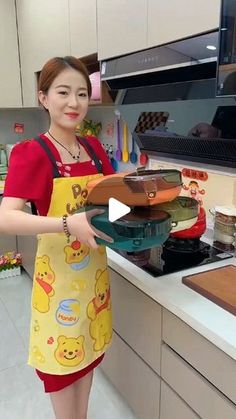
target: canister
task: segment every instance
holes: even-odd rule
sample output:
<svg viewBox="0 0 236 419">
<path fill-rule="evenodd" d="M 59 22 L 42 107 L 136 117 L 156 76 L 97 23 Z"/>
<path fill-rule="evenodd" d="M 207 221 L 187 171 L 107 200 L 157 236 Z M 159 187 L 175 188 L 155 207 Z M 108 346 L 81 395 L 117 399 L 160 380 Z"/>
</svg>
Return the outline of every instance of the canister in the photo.
<svg viewBox="0 0 236 419">
<path fill-rule="evenodd" d="M 213 238 L 215 246 L 227 251 L 234 251 L 235 247 L 236 223 L 236 206 L 216 206 L 209 211 L 213 214 L 214 218 L 214 238 Z"/>
</svg>

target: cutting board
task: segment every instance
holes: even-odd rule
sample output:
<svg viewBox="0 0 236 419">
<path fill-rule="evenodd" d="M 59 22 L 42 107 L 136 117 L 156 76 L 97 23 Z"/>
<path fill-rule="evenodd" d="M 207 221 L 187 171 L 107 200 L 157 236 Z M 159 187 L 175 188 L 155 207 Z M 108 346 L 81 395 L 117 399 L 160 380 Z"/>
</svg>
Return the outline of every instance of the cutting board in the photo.
<svg viewBox="0 0 236 419">
<path fill-rule="evenodd" d="M 236 266 L 232 265 L 226 265 L 226 266 L 217 268 L 207 271 L 183 277 L 182 280 L 183 283 L 197 292 L 236 316 Z"/>
</svg>

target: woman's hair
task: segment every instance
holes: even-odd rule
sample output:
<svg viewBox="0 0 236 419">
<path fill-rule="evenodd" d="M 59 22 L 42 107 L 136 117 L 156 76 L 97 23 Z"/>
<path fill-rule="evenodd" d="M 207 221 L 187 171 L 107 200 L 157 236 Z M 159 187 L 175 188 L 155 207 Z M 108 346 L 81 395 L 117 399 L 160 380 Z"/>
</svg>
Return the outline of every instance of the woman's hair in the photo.
<svg viewBox="0 0 236 419">
<path fill-rule="evenodd" d="M 68 68 L 71 68 L 81 73 L 84 77 L 87 85 L 89 99 L 92 93 L 92 88 L 88 72 L 84 64 L 80 60 L 75 57 L 71 56 L 67 56 L 65 57 L 57 57 L 53 58 L 46 62 L 41 71 L 38 82 L 38 90 L 47 93 L 51 85 L 56 77 L 64 70 Z"/>
</svg>

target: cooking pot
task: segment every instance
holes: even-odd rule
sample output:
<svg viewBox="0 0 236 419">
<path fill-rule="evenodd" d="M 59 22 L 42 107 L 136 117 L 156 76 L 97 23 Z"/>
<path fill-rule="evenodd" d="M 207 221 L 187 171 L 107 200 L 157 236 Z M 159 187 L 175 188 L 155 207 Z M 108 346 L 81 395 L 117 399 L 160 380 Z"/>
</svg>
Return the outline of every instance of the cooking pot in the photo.
<svg viewBox="0 0 236 419">
<path fill-rule="evenodd" d="M 90 181 L 87 185 L 88 195 L 88 203 L 99 205 L 107 205 L 110 197 L 114 198 L 129 206 L 141 206 L 154 205 L 162 202 L 171 201 L 177 197 L 181 191 L 182 185 L 181 172 L 176 170 L 138 170 L 137 172 L 129 173 L 118 173 Z"/>
<path fill-rule="evenodd" d="M 163 211 L 155 211 L 155 214 L 151 215 L 144 210 L 137 212 L 135 207 L 130 213 L 113 222 L 110 222 L 108 216 L 108 207 L 104 206 L 88 206 L 79 210 L 78 212 L 85 211 L 96 208 L 103 209 L 104 213 L 92 217 L 91 224 L 97 229 L 104 232 L 109 236 L 113 238 L 114 242 L 110 243 L 97 237 L 95 239 L 98 244 L 102 244 L 115 249 L 119 249 L 134 252 L 149 249 L 155 246 L 161 246 L 168 238 L 171 227 L 171 219 L 169 214 Z"/>
<path fill-rule="evenodd" d="M 172 233 L 188 229 L 194 225 L 197 221 L 199 212 L 199 206 L 198 202 L 194 199 L 189 197 L 180 196 L 170 202 L 166 202 L 149 207 L 151 211 L 160 210 L 165 211 L 169 213 L 171 217 L 172 225 L 171 233 Z"/>
<path fill-rule="evenodd" d="M 171 237 L 173 237 L 185 239 L 200 238 L 204 233 L 206 229 L 206 215 L 205 211 L 203 207 L 200 207 L 199 216 L 198 214 L 197 222 L 190 228 L 170 234 Z"/>
</svg>

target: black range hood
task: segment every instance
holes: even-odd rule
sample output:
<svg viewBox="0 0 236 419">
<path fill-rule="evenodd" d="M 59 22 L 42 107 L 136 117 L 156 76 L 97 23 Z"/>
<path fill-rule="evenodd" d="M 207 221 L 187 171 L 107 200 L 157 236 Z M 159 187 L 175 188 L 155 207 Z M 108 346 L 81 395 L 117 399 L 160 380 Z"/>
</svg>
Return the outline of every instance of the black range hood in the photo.
<svg viewBox="0 0 236 419">
<path fill-rule="evenodd" d="M 141 152 L 154 156 L 173 158 L 178 160 L 182 160 L 232 168 L 236 168 L 236 105 L 219 105 L 219 102 L 215 106 L 215 113 L 211 121 L 205 122 L 199 119 L 197 110 L 203 101 L 195 101 L 189 106 L 192 110 L 193 114 L 189 113 L 188 116 L 180 113 L 182 122 L 179 126 L 184 126 L 183 119 L 189 116 L 197 116 L 194 125 L 186 132 L 174 132 L 169 129 L 168 121 L 171 116 L 165 107 L 165 112 L 156 111 L 154 112 L 142 112 L 139 117 L 137 124 L 132 135 L 139 147 Z M 184 105 L 183 101 L 175 102 L 178 108 Z M 212 103 L 208 106 L 214 107 Z M 189 125 L 186 122 L 185 126 Z"/>
<path fill-rule="evenodd" d="M 213 165 L 232 168 L 236 168 L 236 139 L 213 138 L 209 139 L 204 138 L 184 137 L 163 137 L 160 135 L 153 134 L 149 135 L 142 134 L 134 135 L 141 152 L 146 153 L 151 156 L 165 157 L 194 162 L 198 162 Z"/>
<path fill-rule="evenodd" d="M 151 48 L 130 54 L 102 61 L 101 64 L 101 79 L 107 83 L 111 89 L 137 89 L 184 82 L 189 81 L 215 79 L 216 75 L 216 67 L 218 44 L 218 30 L 210 33 L 204 34 L 161 46 Z"/>
</svg>

